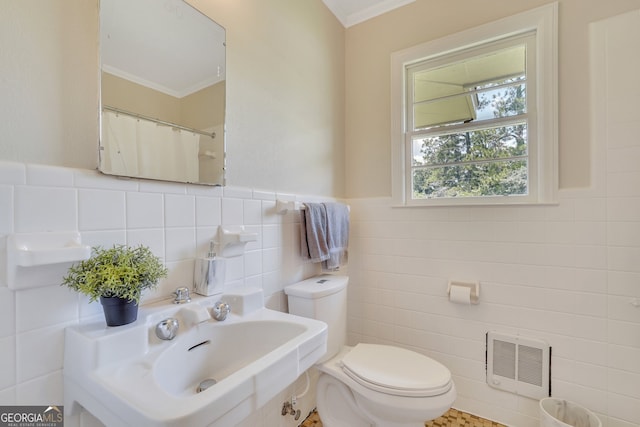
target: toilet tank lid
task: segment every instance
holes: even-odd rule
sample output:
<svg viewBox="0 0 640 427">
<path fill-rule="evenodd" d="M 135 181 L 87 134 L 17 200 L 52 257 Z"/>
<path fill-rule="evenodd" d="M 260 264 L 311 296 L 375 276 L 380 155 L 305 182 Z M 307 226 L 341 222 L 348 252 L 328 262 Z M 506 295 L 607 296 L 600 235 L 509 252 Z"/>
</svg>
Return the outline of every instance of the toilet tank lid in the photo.
<svg viewBox="0 0 640 427">
<path fill-rule="evenodd" d="M 336 293 L 346 288 L 349 278 L 346 276 L 327 274 L 322 274 L 324 275 L 315 276 L 300 282 L 295 283 L 284 288 L 285 294 L 302 298 L 313 299 L 322 297 Z"/>
</svg>

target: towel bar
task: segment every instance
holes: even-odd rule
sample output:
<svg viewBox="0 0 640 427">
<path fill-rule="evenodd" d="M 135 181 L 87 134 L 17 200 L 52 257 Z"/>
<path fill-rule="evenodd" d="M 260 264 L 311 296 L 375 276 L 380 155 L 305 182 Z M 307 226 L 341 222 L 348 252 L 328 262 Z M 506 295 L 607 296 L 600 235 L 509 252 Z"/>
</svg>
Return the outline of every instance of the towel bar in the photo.
<svg viewBox="0 0 640 427">
<path fill-rule="evenodd" d="M 276 213 L 283 215 L 290 211 L 294 211 L 305 210 L 305 206 L 304 202 L 294 201 L 276 200 Z M 349 210 L 350 212 L 350 206 L 347 206 Z"/>
</svg>

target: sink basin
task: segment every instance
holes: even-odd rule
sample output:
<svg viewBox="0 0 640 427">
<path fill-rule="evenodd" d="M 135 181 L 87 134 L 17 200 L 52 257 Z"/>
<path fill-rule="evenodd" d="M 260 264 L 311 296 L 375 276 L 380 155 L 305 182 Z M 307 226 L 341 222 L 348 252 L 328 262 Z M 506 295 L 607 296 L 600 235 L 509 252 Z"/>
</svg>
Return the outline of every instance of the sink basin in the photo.
<svg viewBox="0 0 640 427">
<path fill-rule="evenodd" d="M 198 392 L 198 387 L 203 380 L 212 379 L 219 382 L 277 348 L 281 345 L 304 333 L 306 329 L 303 325 L 291 322 L 272 320 L 252 321 L 225 324 L 224 327 L 211 323 L 199 325 L 173 346 L 162 353 L 154 365 L 153 372 L 154 378 L 161 388 L 171 394 L 178 396 L 187 396 Z M 177 367 L 180 371 L 180 375 L 175 375 Z M 229 346 L 224 343 L 234 343 Z"/>
<path fill-rule="evenodd" d="M 76 414 L 83 407 L 108 426 L 227 426 L 236 424 L 281 392 L 326 353 L 326 324 L 316 320 L 303 318 L 264 308 L 261 289 L 215 297 L 194 299 L 191 303 L 182 305 L 158 304 L 141 308 L 136 323 L 115 328 L 106 327 L 103 320 L 67 328 L 65 340 L 64 382 L 65 392 L 65 410 L 70 415 Z M 180 323 L 178 334 L 172 341 L 162 341 L 155 336 L 155 327 L 158 322 L 169 317 L 176 317 Z M 223 321 L 219 322 L 210 318 L 207 311 L 218 298 L 230 303 L 233 312 Z"/>
</svg>

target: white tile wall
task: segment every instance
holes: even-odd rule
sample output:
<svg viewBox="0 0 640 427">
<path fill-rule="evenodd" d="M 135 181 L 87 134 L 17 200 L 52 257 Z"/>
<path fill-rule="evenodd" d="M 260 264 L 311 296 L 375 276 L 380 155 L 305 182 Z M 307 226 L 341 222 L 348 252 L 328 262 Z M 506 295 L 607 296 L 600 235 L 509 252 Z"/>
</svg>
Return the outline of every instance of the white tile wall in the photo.
<svg viewBox="0 0 640 427">
<path fill-rule="evenodd" d="M 351 343 L 364 341 L 396 344 L 420 351 L 445 363 L 453 372 L 459 395 L 456 407 L 516 426 L 537 426 L 537 406 L 528 401 L 488 387 L 485 383 L 485 332 L 495 330 L 543 338 L 553 346 L 553 395 L 576 401 L 598 412 L 607 425 L 626 426 L 640 425 L 640 369 L 637 362 L 640 351 L 640 310 L 630 303 L 640 295 L 640 236 L 634 231 L 640 229 L 640 216 L 621 222 L 583 220 L 588 213 L 568 214 L 574 206 L 602 205 L 600 200 L 589 200 L 589 190 L 584 190 L 584 199 L 567 199 L 562 192 L 559 206 L 544 207 L 544 219 L 522 221 L 524 208 L 502 207 L 499 212 L 473 208 L 469 210 L 471 220 L 450 220 L 467 214 L 458 212 L 439 219 L 425 209 L 423 221 L 413 212 L 409 221 L 403 209 L 393 208 L 391 200 L 352 200 L 352 235 L 349 272 L 351 276 L 349 330 Z M 446 284 L 449 279 L 477 280 L 481 281 L 481 305 L 462 306 L 449 303 L 446 297 Z M 496 229 L 501 223 L 518 237 L 514 239 Z M 631 402 L 636 409 L 615 410 Z M 490 217 L 494 214 L 502 219 L 496 222 Z M 478 229 L 493 230 L 485 235 Z M 615 209 L 607 204 L 607 213 Z"/>
<path fill-rule="evenodd" d="M 62 230 L 78 230 L 78 208 L 77 204 L 78 196 L 76 189 L 66 188 L 38 187 L 33 186 L 16 186 L 14 190 L 14 203 L 15 207 L 14 214 L 14 231 L 20 233 Z"/>
<path fill-rule="evenodd" d="M 250 286 L 263 287 L 266 304 L 273 309 L 286 310 L 286 300 L 282 291 L 285 285 L 317 273 L 317 267 L 303 263 L 290 236 L 297 236 L 299 225 L 298 215 L 280 215 L 275 210 L 276 193 L 259 190 L 254 198 L 252 189 L 238 188 L 226 189 L 178 184 L 117 179 L 91 171 L 7 162 L 0 163 L 0 297 L 0 404 L 63 404 L 62 368 L 64 349 L 64 328 L 88 318 L 103 315 L 99 303 L 88 304 L 88 299 L 58 285 L 15 291 L 7 289 L 5 277 L 6 235 L 12 233 L 71 230 L 79 230 L 85 244 L 109 246 L 116 244 L 147 245 L 164 260 L 170 272 L 156 290 L 143 294 L 143 302 L 165 298 L 178 286 L 188 286 L 192 283 L 194 258 L 204 255 L 220 224 L 245 225 L 249 231 L 259 233 L 258 241 L 248 245 L 245 255 L 228 260 L 227 288 Z M 280 420 L 278 425 L 290 427 L 298 424 L 279 415 L 282 402 L 290 397 L 292 390 L 287 390 L 263 410 L 270 418 Z M 84 415 L 77 419 L 66 420 L 69 425 L 86 426 L 101 425 L 92 416 Z M 312 396 L 298 406 L 310 410 L 316 404 Z"/>
<path fill-rule="evenodd" d="M 552 347 L 552 395 L 577 402 L 597 412 L 606 427 L 640 426 L 640 308 L 633 304 L 640 303 L 640 113 L 638 106 L 640 82 L 630 75 L 640 75 L 640 55 L 637 48 L 630 54 L 628 39 L 640 40 L 640 11 L 601 22 L 596 34 L 606 39 L 605 52 L 596 52 L 596 84 L 607 88 L 605 99 L 598 103 L 594 117 L 595 135 L 606 135 L 608 139 L 594 141 L 594 181 L 591 189 L 561 191 L 558 206 L 494 207 L 412 209 L 394 208 L 390 199 L 352 200 L 352 232 L 350 262 L 349 338 L 352 343 L 364 341 L 396 344 L 411 348 L 441 361 L 451 369 L 459 393 L 455 407 L 518 427 L 538 427 L 538 402 L 493 389 L 485 383 L 485 335 L 490 329 L 546 339 Z M 448 279 L 477 280 L 481 281 L 481 303 L 475 307 L 451 304 L 445 296 Z M 607 63 L 599 61 L 606 53 Z"/>
</svg>

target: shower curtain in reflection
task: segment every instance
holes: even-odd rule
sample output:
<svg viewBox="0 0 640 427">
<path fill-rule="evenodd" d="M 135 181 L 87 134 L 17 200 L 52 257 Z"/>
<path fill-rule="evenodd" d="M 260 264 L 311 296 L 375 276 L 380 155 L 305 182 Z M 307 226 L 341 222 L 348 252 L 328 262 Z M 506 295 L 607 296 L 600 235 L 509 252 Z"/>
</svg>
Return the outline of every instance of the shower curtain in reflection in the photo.
<svg viewBox="0 0 640 427">
<path fill-rule="evenodd" d="M 103 120 L 102 123 L 103 131 L 102 144 L 103 148 L 102 157 L 102 168 L 107 171 L 116 175 L 133 176 L 139 176 L 138 166 L 137 147 L 135 140 L 137 120 L 133 117 L 124 115 L 117 115 L 111 112 L 105 111 L 102 116 Z"/>
<path fill-rule="evenodd" d="M 128 176 L 184 182 L 199 182 L 198 152 L 199 148 L 199 135 L 188 131 L 181 130 L 146 120 L 108 111 L 103 111 L 103 141 L 105 165 L 115 174 Z"/>
</svg>

